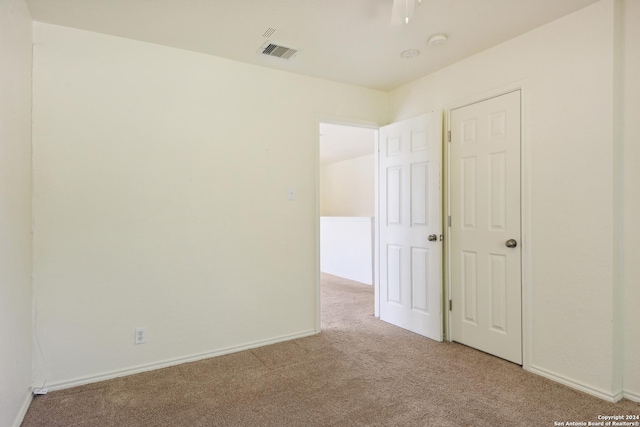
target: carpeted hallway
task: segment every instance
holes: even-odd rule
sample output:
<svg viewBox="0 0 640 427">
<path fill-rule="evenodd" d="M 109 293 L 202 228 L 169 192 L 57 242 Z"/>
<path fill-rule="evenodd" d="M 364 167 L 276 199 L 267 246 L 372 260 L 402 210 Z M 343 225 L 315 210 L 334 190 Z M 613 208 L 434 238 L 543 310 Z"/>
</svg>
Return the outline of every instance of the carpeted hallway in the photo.
<svg viewBox="0 0 640 427">
<path fill-rule="evenodd" d="M 640 414 L 640 404 L 625 400 L 614 405 L 524 371 L 521 367 L 455 343 L 436 343 L 373 318 L 373 287 L 323 274 L 322 299 L 322 334 L 311 337 L 155 371 L 50 393 L 35 398 L 22 426 L 317 426 L 553 426 L 555 421 L 598 421 L 598 415 Z"/>
</svg>

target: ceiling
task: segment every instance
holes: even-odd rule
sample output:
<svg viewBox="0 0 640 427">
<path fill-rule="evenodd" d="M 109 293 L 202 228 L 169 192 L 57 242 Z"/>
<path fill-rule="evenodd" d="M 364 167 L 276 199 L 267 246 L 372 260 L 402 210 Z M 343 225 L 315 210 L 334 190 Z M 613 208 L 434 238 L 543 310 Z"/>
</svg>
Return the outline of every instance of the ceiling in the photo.
<svg viewBox="0 0 640 427">
<path fill-rule="evenodd" d="M 324 165 L 337 162 L 351 159 L 367 155 L 374 154 L 376 133 L 374 129 L 325 123 L 321 123 L 319 131 L 320 133 L 320 164 Z"/>
<path fill-rule="evenodd" d="M 34 20 L 189 50 L 320 78 L 388 91 L 593 3 L 598 0 L 422 0 L 422 5 L 416 5 L 414 15 L 408 24 L 391 22 L 393 0 L 26 0 Z M 268 41 L 300 50 L 292 59 L 286 60 L 259 54 L 260 47 Z M 432 46 L 426 41 L 436 33 L 445 33 L 449 39 L 445 45 Z M 400 52 L 416 48 L 422 53 L 412 59 L 402 59 Z"/>
</svg>

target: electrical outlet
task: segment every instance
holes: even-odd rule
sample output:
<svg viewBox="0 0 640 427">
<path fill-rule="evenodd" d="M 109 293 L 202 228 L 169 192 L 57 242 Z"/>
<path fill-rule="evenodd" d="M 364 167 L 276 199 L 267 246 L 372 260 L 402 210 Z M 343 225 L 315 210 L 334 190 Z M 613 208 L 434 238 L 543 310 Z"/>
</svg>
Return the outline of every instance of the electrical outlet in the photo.
<svg viewBox="0 0 640 427">
<path fill-rule="evenodd" d="M 146 343 L 147 336 L 146 332 L 146 328 L 142 327 L 140 327 L 135 329 L 135 344 L 141 344 Z"/>
</svg>

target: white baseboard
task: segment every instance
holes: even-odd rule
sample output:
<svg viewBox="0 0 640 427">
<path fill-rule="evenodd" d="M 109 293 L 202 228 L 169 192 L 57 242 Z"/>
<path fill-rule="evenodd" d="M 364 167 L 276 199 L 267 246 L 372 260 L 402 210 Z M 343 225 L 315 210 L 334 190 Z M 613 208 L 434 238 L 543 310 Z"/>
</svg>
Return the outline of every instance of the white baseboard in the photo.
<svg viewBox="0 0 640 427">
<path fill-rule="evenodd" d="M 256 341 L 246 344 L 203 353 L 179 357 L 119 370 L 112 371 L 95 375 L 86 376 L 64 381 L 55 382 L 48 384 L 46 388 L 50 391 L 54 391 L 107 380 L 164 368 L 214 357 L 277 343 L 305 337 L 317 334 L 316 330 L 310 330 L 304 332 L 272 338 L 267 340 Z"/>
<path fill-rule="evenodd" d="M 629 391 L 623 391 L 623 398 L 625 398 L 640 403 L 640 394 Z"/>
<path fill-rule="evenodd" d="M 623 398 L 623 392 L 621 391 L 613 393 L 587 385 L 580 382 L 560 375 L 545 369 L 531 365 L 527 370 L 531 372 L 572 388 L 610 402 L 616 402 Z"/>
<path fill-rule="evenodd" d="M 13 424 L 13 427 L 20 427 L 28 410 L 31 403 L 33 399 L 33 394 L 29 391 L 19 411 Z"/>
</svg>

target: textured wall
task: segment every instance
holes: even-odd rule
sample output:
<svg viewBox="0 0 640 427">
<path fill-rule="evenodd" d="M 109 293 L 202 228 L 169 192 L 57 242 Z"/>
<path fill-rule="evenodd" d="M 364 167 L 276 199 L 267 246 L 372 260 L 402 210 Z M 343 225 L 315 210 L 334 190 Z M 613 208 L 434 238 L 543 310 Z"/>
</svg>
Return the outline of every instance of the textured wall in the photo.
<svg viewBox="0 0 640 427">
<path fill-rule="evenodd" d="M 362 216 L 371 217 L 375 216 L 375 156 L 371 154 L 353 159 L 322 165 L 320 170 L 321 216 Z"/>
<path fill-rule="evenodd" d="M 386 119 L 388 94 L 305 77 L 190 52 L 56 26 L 35 23 L 34 80 L 35 280 L 39 293 L 39 323 L 51 384 L 69 385 L 195 357 L 316 332 L 316 209 L 317 117 L 322 114 L 379 122 Z M 134 346 L 134 328 L 147 327 L 148 339 L 145 345 Z M 297 200 L 288 201 L 288 187 L 296 187 Z"/>
<path fill-rule="evenodd" d="M 623 232 L 624 240 L 624 279 L 625 283 L 624 298 L 625 305 L 624 338 L 625 361 L 624 382 L 625 393 L 634 400 L 640 401 L 640 264 L 640 178 L 640 95 L 640 55 L 640 2 L 633 0 L 626 0 L 624 6 L 624 90 L 623 94 L 624 112 L 624 224 Z"/>
<path fill-rule="evenodd" d="M 29 402 L 31 379 L 31 307 L 32 301 L 31 278 L 31 74 L 32 26 L 29 11 L 23 0 L 1 0 L 0 5 L 0 350 L 0 426 L 9 426 L 21 419 Z"/>
</svg>

